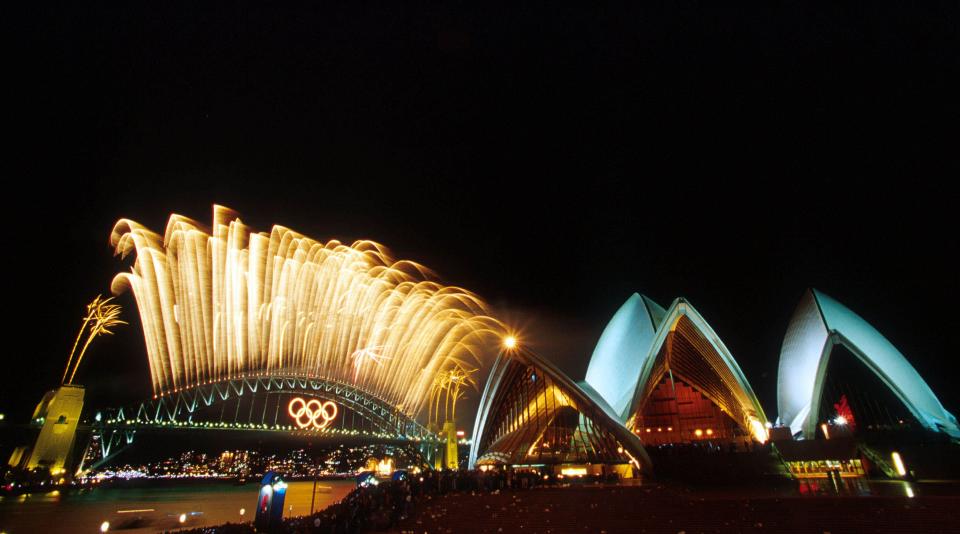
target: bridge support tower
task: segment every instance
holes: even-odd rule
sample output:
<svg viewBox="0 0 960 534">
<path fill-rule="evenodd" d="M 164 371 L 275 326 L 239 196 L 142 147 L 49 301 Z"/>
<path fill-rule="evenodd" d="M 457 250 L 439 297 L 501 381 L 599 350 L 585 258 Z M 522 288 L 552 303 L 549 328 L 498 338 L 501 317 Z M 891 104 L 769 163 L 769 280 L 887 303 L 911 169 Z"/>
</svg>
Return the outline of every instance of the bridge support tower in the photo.
<svg viewBox="0 0 960 534">
<path fill-rule="evenodd" d="M 448 421 L 444 423 L 442 436 L 444 436 L 446 449 L 445 452 L 445 467 L 454 470 L 458 469 L 458 450 L 456 430 L 454 421 Z"/>
<path fill-rule="evenodd" d="M 27 469 L 33 469 L 38 467 L 47 468 L 54 477 L 59 475 L 69 478 L 70 456 L 75 440 L 79 420 L 84 402 L 84 387 L 74 385 L 62 385 L 58 389 L 49 391 L 37 406 L 33 416 L 33 423 L 41 425 L 41 430 L 27 463 Z"/>
</svg>

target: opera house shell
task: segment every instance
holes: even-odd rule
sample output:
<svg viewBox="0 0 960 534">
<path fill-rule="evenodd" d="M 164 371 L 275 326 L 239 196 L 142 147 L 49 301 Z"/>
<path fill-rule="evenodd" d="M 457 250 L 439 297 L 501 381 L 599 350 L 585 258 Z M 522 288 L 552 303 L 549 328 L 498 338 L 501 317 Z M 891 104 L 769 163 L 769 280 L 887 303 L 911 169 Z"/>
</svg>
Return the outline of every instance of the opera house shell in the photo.
<svg viewBox="0 0 960 534">
<path fill-rule="evenodd" d="M 766 440 L 765 416 L 761 406 L 744 374 L 730 352 L 710 326 L 690 303 L 679 297 L 665 310 L 648 298 L 635 293 L 618 311 L 601 336 L 588 368 L 586 382 L 614 404 L 623 423 L 634 432 L 643 432 L 645 440 L 663 443 L 689 442 L 699 439 L 727 440 L 737 436 L 752 437 L 761 443 Z M 631 373 L 630 381 L 616 381 L 615 374 Z"/>
<path fill-rule="evenodd" d="M 685 299 L 676 299 L 666 310 L 647 297 L 635 293 L 622 305 L 606 327 L 592 355 L 584 381 L 575 383 L 544 359 L 526 350 L 503 351 L 492 370 L 478 410 L 470 456 L 470 466 L 488 463 L 518 464 L 579 463 L 621 463 L 624 455 L 632 463 L 647 471 L 650 461 L 638 438 L 650 443 L 735 440 L 766 441 L 765 415 L 747 380 L 731 354 L 702 316 Z"/>
<path fill-rule="evenodd" d="M 624 427 L 603 399 L 594 397 L 550 363 L 528 350 L 517 348 L 501 352 L 488 378 L 477 414 L 469 460 L 470 467 L 497 464 L 523 466 L 527 465 L 566 464 L 631 465 L 643 471 L 650 470 L 650 461 L 638 437 Z"/>
<path fill-rule="evenodd" d="M 915 369 L 897 349 L 870 324 L 839 302 L 817 290 L 812 289 L 805 292 L 790 321 L 781 349 L 778 376 L 778 399 L 779 422 L 789 427 L 792 433 L 811 440 L 816 434 L 818 415 L 830 356 L 836 346 L 842 345 L 853 354 L 889 388 L 923 427 L 931 431 L 945 433 L 954 438 L 960 437 L 960 429 L 954 416 L 946 411 L 931 389 Z"/>
</svg>

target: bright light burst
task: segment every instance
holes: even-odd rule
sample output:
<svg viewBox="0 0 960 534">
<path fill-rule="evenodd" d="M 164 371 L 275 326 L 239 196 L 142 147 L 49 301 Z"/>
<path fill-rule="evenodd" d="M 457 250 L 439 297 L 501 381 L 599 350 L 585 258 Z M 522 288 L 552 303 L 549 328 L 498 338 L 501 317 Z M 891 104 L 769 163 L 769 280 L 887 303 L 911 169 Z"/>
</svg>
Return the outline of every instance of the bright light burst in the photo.
<svg viewBox="0 0 960 534">
<path fill-rule="evenodd" d="M 358 379 L 360 371 L 362 368 L 365 362 L 370 361 L 375 362 L 378 366 L 382 366 L 382 362 L 392 358 L 377 352 L 383 350 L 383 345 L 379 346 L 355 350 L 351 356 L 354 360 L 354 382 Z"/>
<path fill-rule="evenodd" d="M 291 374 L 350 382 L 412 416 L 420 411 L 440 374 L 475 362 L 503 336 L 504 325 L 487 315 L 485 303 L 468 291 L 434 282 L 428 269 L 412 261 L 394 261 L 384 247 L 372 241 L 358 241 L 349 246 L 333 240 L 323 244 L 278 225 L 268 233 L 251 232 L 231 210 L 215 205 L 212 232 L 184 216 L 171 215 L 163 237 L 126 218 L 117 222 L 110 237 L 116 253 L 124 257 L 134 251 L 137 257 L 130 273 L 118 273 L 113 283 L 114 294 L 132 287 L 141 318 L 155 394 L 162 395 L 199 384 L 242 376 Z"/>
</svg>

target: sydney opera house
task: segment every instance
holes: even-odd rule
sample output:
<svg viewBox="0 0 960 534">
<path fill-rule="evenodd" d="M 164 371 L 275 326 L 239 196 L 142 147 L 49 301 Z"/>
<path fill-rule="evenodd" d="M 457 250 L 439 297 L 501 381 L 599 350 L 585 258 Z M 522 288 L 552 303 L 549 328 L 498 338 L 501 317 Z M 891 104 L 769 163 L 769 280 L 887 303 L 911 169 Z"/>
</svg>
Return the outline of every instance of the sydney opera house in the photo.
<svg viewBox="0 0 960 534">
<path fill-rule="evenodd" d="M 172 214 L 162 235 L 126 218 L 117 222 L 110 238 L 118 256 L 135 258 L 130 270 L 114 277 L 113 292 L 131 290 L 139 310 L 154 396 L 134 408 L 111 410 L 96 419 L 101 463 L 132 442 L 136 432 L 163 432 L 169 427 L 222 428 L 280 432 L 313 429 L 326 434 L 420 443 L 422 455 L 435 466 L 460 467 L 455 411 L 462 388 L 476 383 L 471 376 L 485 351 L 508 333 L 505 325 L 488 313 L 486 304 L 469 290 L 437 283 L 429 269 L 413 261 L 396 259 L 382 246 L 371 241 L 319 242 L 277 224 L 268 233 L 251 230 L 230 209 L 215 205 L 212 227 Z M 940 474 L 924 468 L 925 459 L 960 476 L 959 424 L 904 355 L 870 324 L 834 299 L 812 288 L 803 294 L 786 329 L 778 361 L 776 415 L 767 413 L 742 367 L 707 319 L 685 298 L 675 298 L 666 308 L 645 295 L 632 294 L 611 317 L 595 346 L 582 379 L 577 380 L 521 344 L 504 345 L 486 379 L 476 415 L 467 463 L 470 468 L 491 469 L 505 466 L 574 475 L 690 475 L 711 477 L 865 475 Z M 39 405 L 33 419 L 43 426 L 33 453 L 19 452 L 10 464 L 43 465 L 63 471 L 82 410 L 83 388 L 67 383 Z M 426 410 L 427 425 L 416 420 Z"/>
<path fill-rule="evenodd" d="M 904 476 L 903 458 L 891 449 L 909 450 L 911 444 L 935 442 L 954 450 L 960 431 L 956 421 L 905 357 L 871 325 L 834 299 L 816 290 L 807 290 L 795 310 L 782 344 L 777 381 L 777 417 L 767 415 L 732 353 L 702 315 L 686 299 L 678 298 L 665 308 L 643 295 L 633 294 L 612 317 L 596 345 L 583 380 L 573 380 L 542 357 L 521 347 L 505 349 L 496 361 L 480 400 L 469 458 L 470 466 L 485 469 L 497 466 L 546 469 L 565 474 L 612 473 L 629 476 L 659 471 L 671 461 L 693 466 L 699 458 L 685 451 L 727 455 L 722 463 L 737 466 L 739 457 L 753 463 L 769 461 L 774 470 L 799 476 L 864 476 L 870 469 Z M 831 375 L 843 376 L 840 387 Z"/>
</svg>

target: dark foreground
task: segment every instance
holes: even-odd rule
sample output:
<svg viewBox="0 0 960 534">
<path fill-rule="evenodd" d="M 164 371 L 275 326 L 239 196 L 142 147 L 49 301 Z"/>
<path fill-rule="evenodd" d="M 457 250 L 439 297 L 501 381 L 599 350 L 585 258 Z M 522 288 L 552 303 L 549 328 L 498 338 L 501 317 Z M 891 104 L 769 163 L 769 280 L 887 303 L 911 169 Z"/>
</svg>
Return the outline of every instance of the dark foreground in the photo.
<svg viewBox="0 0 960 534">
<path fill-rule="evenodd" d="M 395 532 L 415 534 L 492 533 L 685 533 L 765 532 L 832 533 L 895 533 L 960 532 L 956 518 L 960 515 L 960 493 L 955 481 L 922 482 L 845 480 L 840 485 L 826 481 L 804 483 L 800 486 L 753 483 L 735 487 L 674 485 L 628 481 L 621 485 L 599 480 L 577 480 L 572 486 L 559 479 L 546 479 L 526 473 L 507 478 L 501 473 L 431 472 L 408 479 L 350 491 L 340 501 L 314 515 L 288 518 L 276 532 L 291 533 L 344 534 L 364 532 Z M 198 528 L 192 533 L 251 534 L 256 531 L 250 523 Z"/>
<path fill-rule="evenodd" d="M 423 533 L 607 533 L 723 533 L 727 532 L 882 533 L 960 532 L 960 497 L 951 496 L 883 497 L 728 497 L 716 492 L 700 494 L 658 486 L 629 487 L 598 487 L 540 488 L 520 492 L 506 491 L 494 494 L 462 493 L 426 498 L 417 504 L 410 517 L 399 522 L 393 531 Z"/>
</svg>

